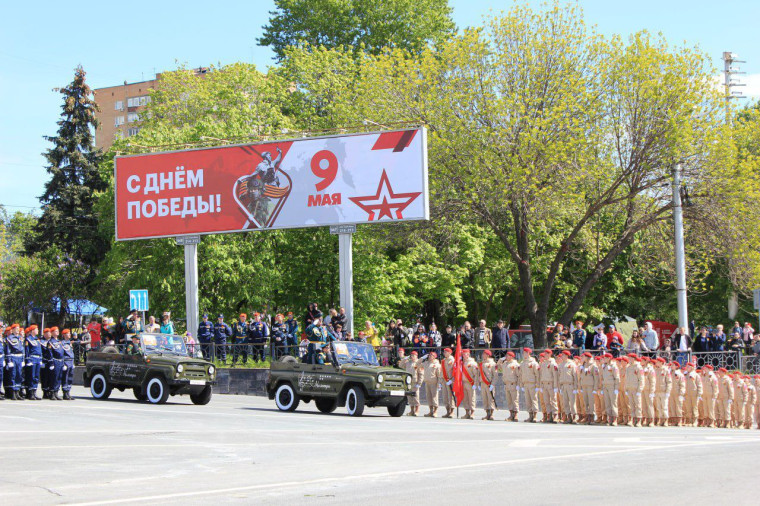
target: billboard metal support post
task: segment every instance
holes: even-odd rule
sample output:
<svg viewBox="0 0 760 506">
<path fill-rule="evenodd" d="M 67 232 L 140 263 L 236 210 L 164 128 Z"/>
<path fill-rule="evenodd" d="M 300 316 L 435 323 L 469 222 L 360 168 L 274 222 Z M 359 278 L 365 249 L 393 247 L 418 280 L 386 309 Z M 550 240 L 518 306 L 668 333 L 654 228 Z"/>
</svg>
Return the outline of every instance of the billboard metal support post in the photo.
<svg viewBox="0 0 760 506">
<path fill-rule="evenodd" d="M 198 286 L 198 265 L 197 244 L 193 243 L 184 245 L 185 272 L 186 304 L 187 331 L 191 332 L 194 338 L 198 328 L 199 305 Z"/>
<path fill-rule="evenodd" d="M 346 327 L 345 331 L 351 331 L 353 336 L 353 316 L 354 312 L 353 301 L 353 279 L 352 256 L 352 233 L 338 233 L 339 243 L 339 270 L 340 292 L 340 305 L 346 309 Z"/>
</svg>

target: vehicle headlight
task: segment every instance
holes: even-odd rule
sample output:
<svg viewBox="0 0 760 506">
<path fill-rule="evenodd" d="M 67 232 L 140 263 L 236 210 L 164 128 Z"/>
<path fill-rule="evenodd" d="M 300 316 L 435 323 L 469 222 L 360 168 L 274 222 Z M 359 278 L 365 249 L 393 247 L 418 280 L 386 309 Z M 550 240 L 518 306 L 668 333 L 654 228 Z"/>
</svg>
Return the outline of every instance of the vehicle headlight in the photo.
<svg viewBox="0 0 760 506">
<path fill-rule="evenodd" d="M 377 382 L 379 383 L 383 383 L 384 382 L 384 378 L 383 374 L 379 374 L 377 378 Z"/>
<path fill-rule="evenodd" d="M 180 363 L 177 367 L 177 371 L 178 373 L 182 373 L 184 369 L 184 366 L 181 364 Z"/>
<path fill-rule="evenodd" d="M 208 370 L 209 374 L 214 374 L 215 370 L 215 367 L 212 365 L 210 365 Z"/>
<path fill-rule="evenodd" d="M 406 381 L 407 385 L 410 385 L 412 381 L 411 378 L 411 376 L 407 375 L 406 377 Z"/>
</svg>

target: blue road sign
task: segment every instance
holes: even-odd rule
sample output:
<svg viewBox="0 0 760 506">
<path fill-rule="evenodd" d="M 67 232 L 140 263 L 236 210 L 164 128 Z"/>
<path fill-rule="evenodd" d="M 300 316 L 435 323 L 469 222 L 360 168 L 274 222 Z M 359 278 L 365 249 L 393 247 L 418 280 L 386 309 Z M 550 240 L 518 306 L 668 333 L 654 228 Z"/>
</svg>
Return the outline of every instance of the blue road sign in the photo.
<svg viewBox="0 0 760 506">
<path fill-rule="evenodd" d="M 147 311 L 149 310 L 148 290 L 129 290 L 130 304 L 130 310 Z"/>
</svg>

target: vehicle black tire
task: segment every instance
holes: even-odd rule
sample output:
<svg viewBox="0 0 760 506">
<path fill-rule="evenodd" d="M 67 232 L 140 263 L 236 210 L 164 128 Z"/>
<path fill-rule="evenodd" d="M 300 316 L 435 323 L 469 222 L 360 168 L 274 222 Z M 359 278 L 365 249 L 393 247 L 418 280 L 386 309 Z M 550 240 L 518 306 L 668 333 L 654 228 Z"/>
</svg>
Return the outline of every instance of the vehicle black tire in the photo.
<svg viewBox="0 0 760 506">
<path fill-rule="evenodd" d="M 401 417 L 405 411 L 407 406 L 407 402 L 405 398 L 395 406 L 388 406 L 387 408 L 388 412 L 391 417 Z"/>
<path fill-rule="evenodd" d="M 365 398 L 364 393 L 361 387 L 353 386 L 347 392 L 345 406 L 349 415 L 357 417 L 362 416 L 365 405 Z"/>
<path fill-rule="evenodd" d="M 283 363 L 298 363 L 299 361 L 295 357 L 288 355 L 287 355 L 280 358 L 279 361 Z"/>
<path fill-rule="evenodd" d="M 337 399 L 325 398 L 315 398 L 314 400 L 317 408 L 320 412 L 325 413 L 332 413 L 337 407 Z"/>
<path fill-rule="evenodd" d="M 200 405 L 205 405 L 209 403 L 211 399 L 212 395 L 212 389 L 211 385 L 207 385 L 200 393 L 196 394 L 191 394 L 190 397 L 193 404 Z"/>
<path fill-rule="evenodd" d="M 277 389 L 275 395 L 275 401 L 279 410 L 290 412 L 295 411 L 300 402 L 300 397 L 295 392 L 289 383 L 282 383 Z"/>
<path fill-rule="evenodd" d="M 151 404 L 164 404 L 167 400 L 170 394 L 168 386 L 164 378 L 160 376 L 154 376 L 149 379 L 145 388 L 147 399 Z"/>
<path fill-rule="evenodd" d="M 147 400 L 147 396 L 142 392 L 142 388 L 140 387 L 135 387 L 134 386 L 133 391 L 135 398 L 139 401 L 145 401 Z"/>
<path fill-rule="evenodd" d="M 100 350 L 97 350 L 102 353 L 114 353 L 118 354 L 119 352 L 118 348 L 114 346 L 107 346 Z"/>
<path fill-rule="evenodd" d="M 99 400 L 103 400 L 108 399 L 112 391 L 112 387 L 106 378 L 103 373 L 99 372 L 94 375 L 90 381 L 90 388 L 92 397 Z"/>
</svg>

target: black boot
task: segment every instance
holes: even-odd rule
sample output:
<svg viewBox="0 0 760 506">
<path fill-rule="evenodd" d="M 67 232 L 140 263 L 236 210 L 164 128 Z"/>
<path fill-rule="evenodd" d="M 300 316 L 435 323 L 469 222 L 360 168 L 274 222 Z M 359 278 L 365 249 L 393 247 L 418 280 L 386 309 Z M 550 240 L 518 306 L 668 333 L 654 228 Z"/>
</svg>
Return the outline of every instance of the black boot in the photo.
<svg viewBox="0 0 760 506">
<path fill-rule="evenodd" d="M 35 390 L 31 392 L 31 396 L 30 399 L 33 400 L 42 400 L 42 398 L 38 396 L 36 390 Z"/>
<path fill-rule="evenodd" d="M 67 401 L 75 400 L 70 396 L 70 392 L 68 391 L 64 391 L 63 394 L 63 400 L 69 400 Z"/>
<path fill-rule="evenodd" d="M 27 390 L 26 397 L 27 400 L 34 400 L 35 398 L 34 391 L 30 390 Z"/>
<path fill-rule="evenodd" d="M 21 395 L 19 391 L 15 390 L 14 393 L 15 400 L 17 400 L 21 401 L 25 400 L 23 396 Z"/>
<path fill-rule="evenodd" d="M 53 400 L 57 400 L 59 401 L 63 400 L 61 396 L 60 396 L 58 391 L 56 391 L 52 393 L 52 398 Z"/>
</svg>

